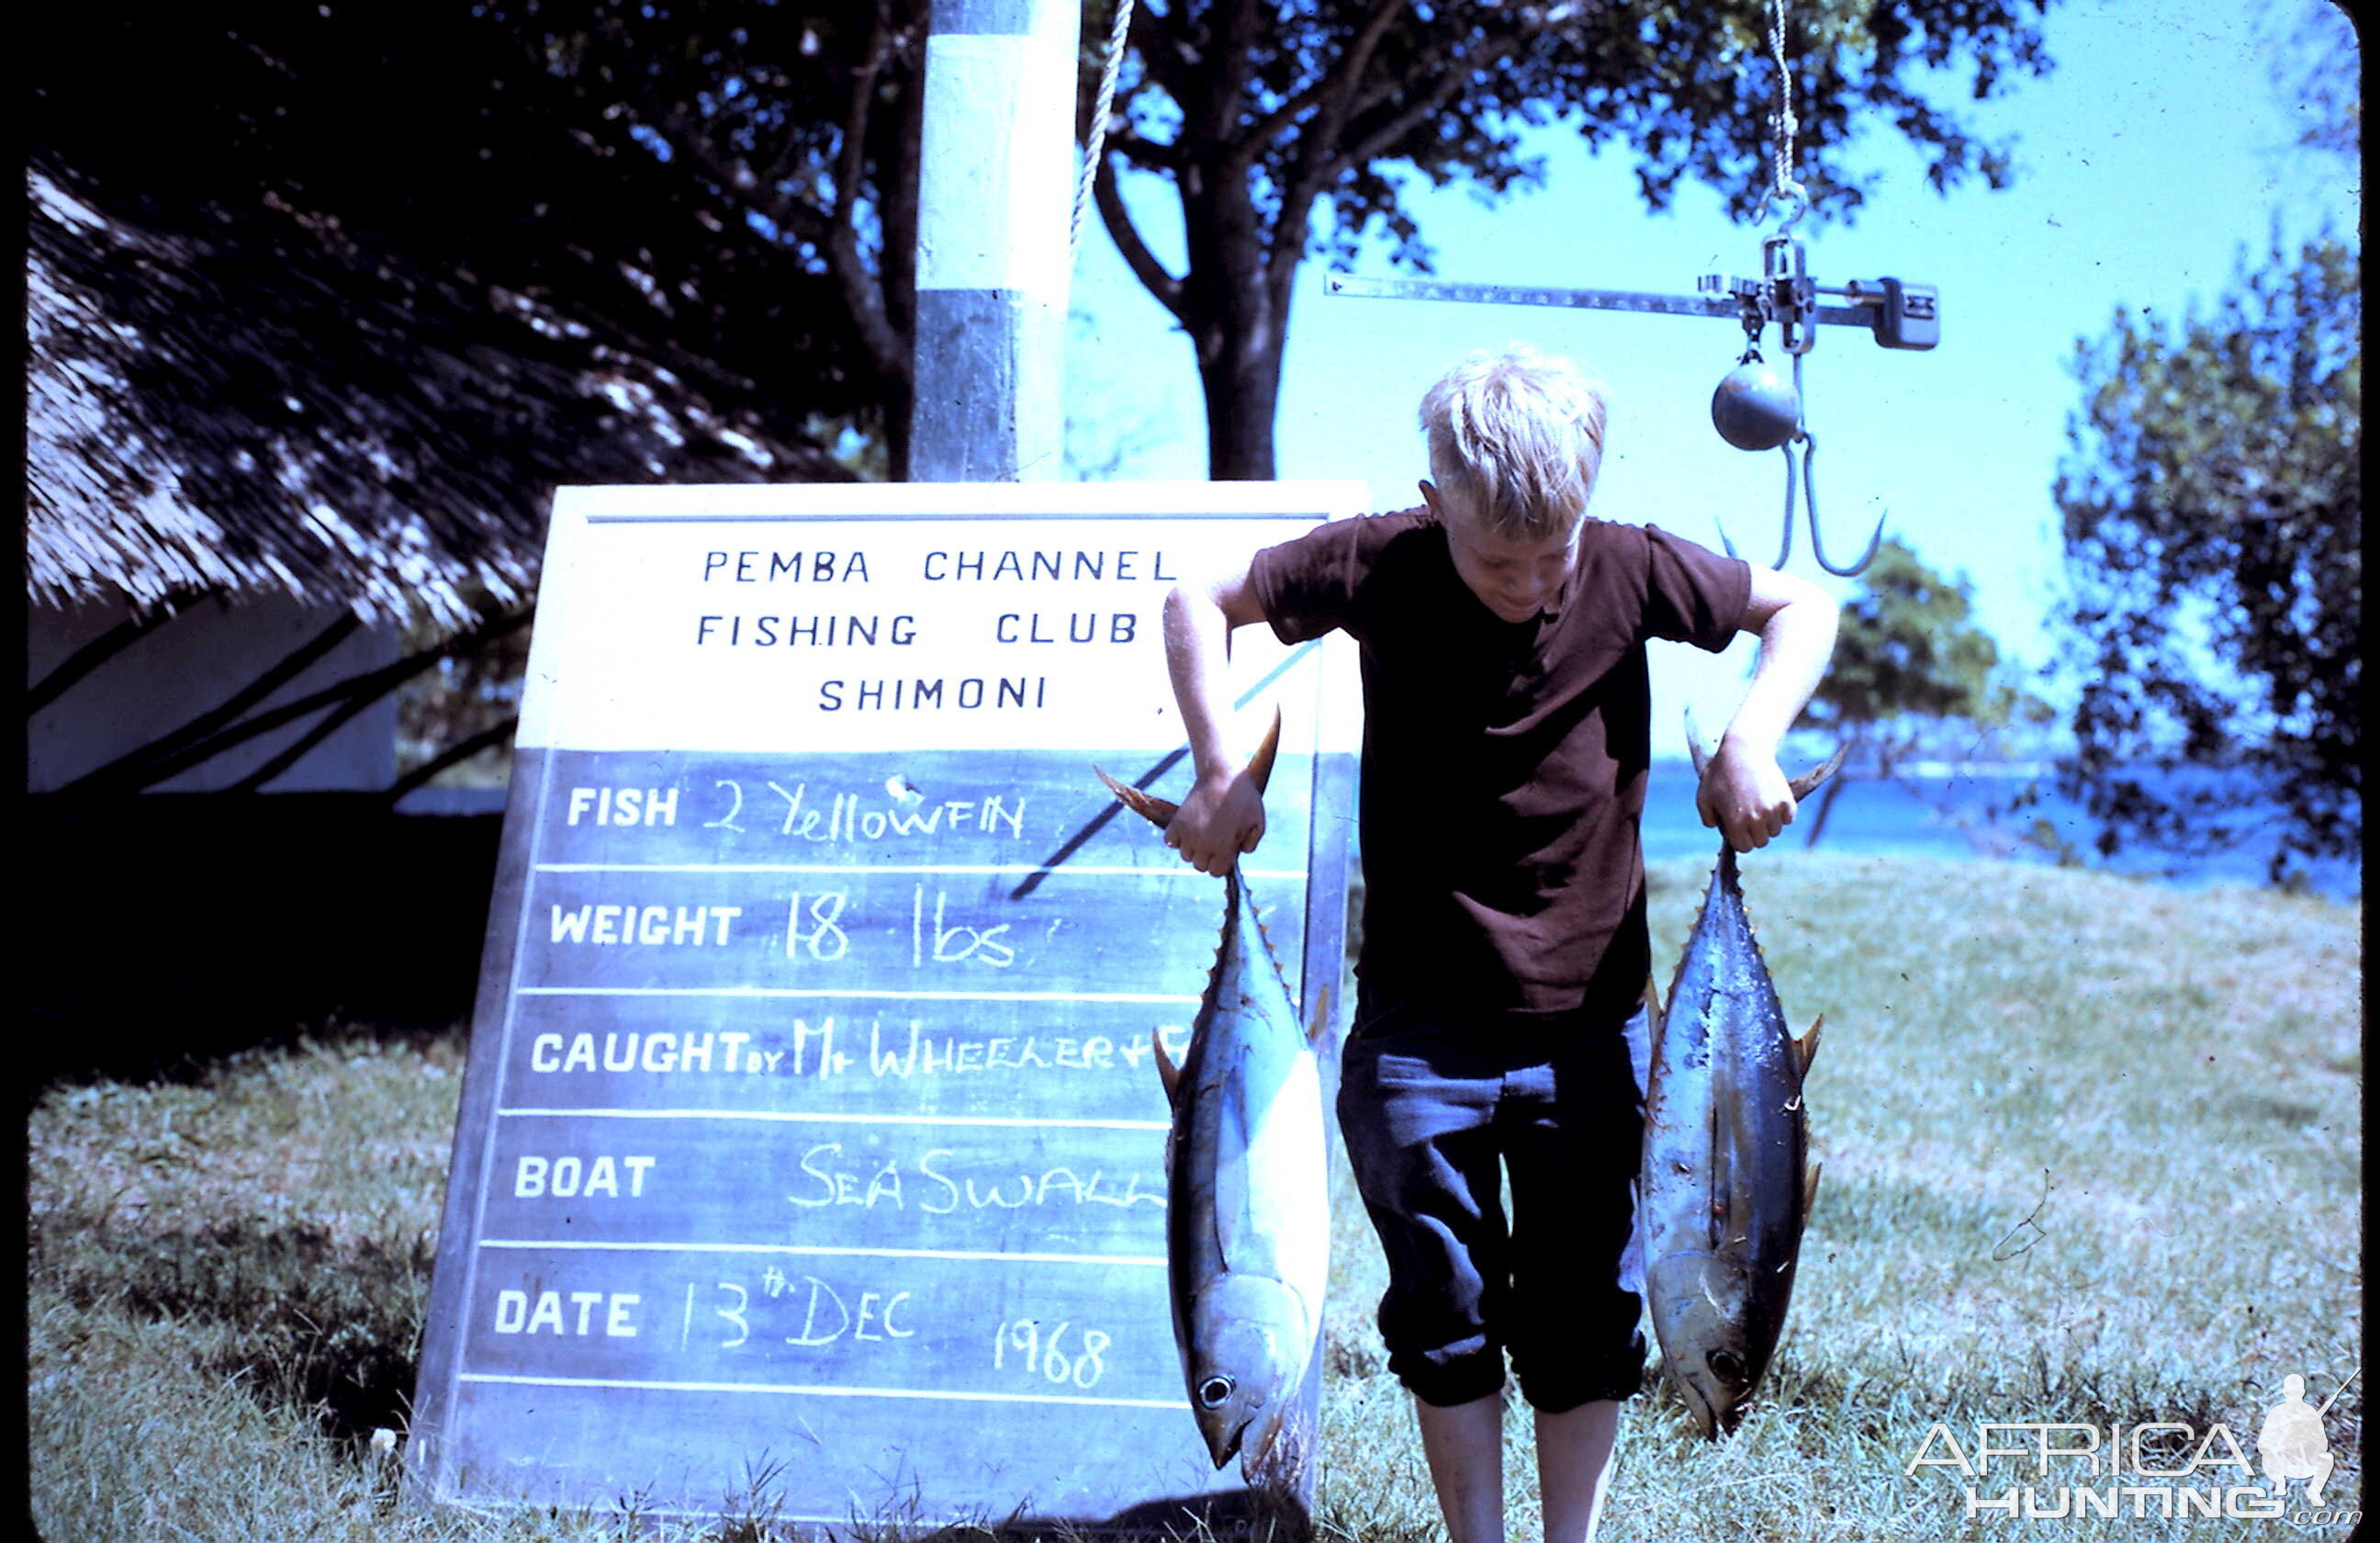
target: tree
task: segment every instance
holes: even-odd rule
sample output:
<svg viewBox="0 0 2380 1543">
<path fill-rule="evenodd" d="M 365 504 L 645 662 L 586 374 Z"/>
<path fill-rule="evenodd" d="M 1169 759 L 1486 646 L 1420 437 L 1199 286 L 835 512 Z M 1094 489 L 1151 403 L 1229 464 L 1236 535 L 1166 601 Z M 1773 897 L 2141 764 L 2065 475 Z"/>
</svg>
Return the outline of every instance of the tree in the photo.
<svg viewBox="0 0 2380 1543">
<path fill-rule="evenodd" d="M 2119 312 L 2106 337 L 2081 345 L 2075 366 L 2084 400 L 2068 424 L 2072 451 L 2056 483 L 2072 599 L 2065 610 L 2083 685 L 2072 718 L 2077 752 L 2060 764 L 2058 784 L 2096 820 L 2102 854 L 2134 840 L 2196 854 L 2261 834 L 2277 835 L 2268 875 L 2281 882 L 2301 858 L 2351 854 L 2360 848 L 2361 320 L 2360 255 L 2326 235 L 2240 272 L 2209 314 L 2174 321 Z"/>
<path fill-rule="evenodd" d="M 1816 844 L 1842 787 L 1859 772 L 1882 782 L 1898 776 L 1898 767 L 1947 722 L 1961 721 L 1985 732 L 2034 705 L 2005 678 L 1997 644 L 1973 622 L 1972 583 L 1941 577 L 1897 539 L 1887 539 L 1862 577 L 1862 589 L 1843 605 L 1835 654 L 1809 710 L 1813 722 L 1833 730 L 1852 750 L 1844 771 L 1828 783 L 1807 830 L 1806 844 Z"/>
<path fill-rule="evenodd" d="M 705 225 L 726 246 L 748 245 L 747 271 L 787 280 L 795 311 L 833 336 L 835 370 L 851 389 L 832 409 L 886 445 L 894 476 L 905 472 L 915 301 L 916 213 L 928 0 L 852 0 L 798 6 L 765 0 L 481 0 L 473 14 L 513 43 L 539 90 L 553 92 L 568 120 L 666 177 L 710 213 Z"/>
<path fill-rule="evenodd" d="M 2271 59 L 2270 84 L 2282 105 L 2301 116 L 2298 146 L 2360 160 L 2361 112 L 2360 39 L 2355 18 L 2338 0 L 2300 0 L 2293 6 L 2273 6 L 2263 12 L 2256 24 L 2258 47 Z"/>
</svg>

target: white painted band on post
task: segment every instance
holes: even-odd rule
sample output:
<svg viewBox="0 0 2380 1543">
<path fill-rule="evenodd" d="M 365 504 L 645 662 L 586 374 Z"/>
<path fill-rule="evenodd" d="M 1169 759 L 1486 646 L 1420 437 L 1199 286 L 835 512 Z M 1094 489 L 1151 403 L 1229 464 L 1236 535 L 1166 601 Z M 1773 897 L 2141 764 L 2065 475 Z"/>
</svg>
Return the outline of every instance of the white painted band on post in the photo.
<svg viewBox="0 0 2380 1543">
<path fill-rule="evenodd" d="M 1074 179 L 1074 60 L 1071 51 L 1052 49 L 1032 35 L 936 34 L 928 40 L 928 75 L 933 107 L 926 115 L 922 134 L 917 282 L 919 289 L 1007 290 L 1064 307 L 1070 265 L 1067 241 Z"/>
</svg>

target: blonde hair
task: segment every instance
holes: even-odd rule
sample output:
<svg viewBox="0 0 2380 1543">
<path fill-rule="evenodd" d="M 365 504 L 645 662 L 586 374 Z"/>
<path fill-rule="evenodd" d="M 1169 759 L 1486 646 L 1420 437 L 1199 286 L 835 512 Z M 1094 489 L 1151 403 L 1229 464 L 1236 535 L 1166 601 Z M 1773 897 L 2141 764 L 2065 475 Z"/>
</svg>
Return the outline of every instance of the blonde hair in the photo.
<svg viewBox="0 0 2380 1543">
<path fill-rule="evenodd" d="M 1600 467 L 1607 411 L 1606 387 L 1567 361 L 1516 343 L 1500 350 L 1478 350 L 1453 365 L 1427 391 L 1419 409 L 1433 480 L 1491 533 L 1511 540 L 1531 541 L 1568 533 L 1584 515 Z"/>
</svg>

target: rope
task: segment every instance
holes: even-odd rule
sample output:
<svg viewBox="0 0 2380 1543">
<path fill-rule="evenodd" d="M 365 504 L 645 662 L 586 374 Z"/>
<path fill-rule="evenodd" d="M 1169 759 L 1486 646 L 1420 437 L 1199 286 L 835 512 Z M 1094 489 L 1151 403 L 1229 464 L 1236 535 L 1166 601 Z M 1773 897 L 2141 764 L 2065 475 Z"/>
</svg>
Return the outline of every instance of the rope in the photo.
<svg viewBox="0 0 2380 1543">
<path fill-rule="evenodd" d="M 1070 230 L 1070 264 L 1078 253 L 1083 224 L 1092 200 L 1095 182 L 1103 156 L 1103 146 L 1121 67 L 1125 53 L 1133 0 L 1120 0 L 1115 11 L 1075 201 Z"/>
<path fill-rule="evenodd" d="M 1775 136 L 1774 155 L 1774 188 L 1769 202 L 1788 198 L 1797 200 L 1799 208 L 1785 228 L 1789 228 L 1809 206 L 1808 193 L 1792 176 L 1798 122 L 1792 107 L 1792 80 L 1786 48 L 1787 0 L 1772 0 L 1769 37 L 1778 75 L 1779 101 L 1771 120 Z"/>
</svg>

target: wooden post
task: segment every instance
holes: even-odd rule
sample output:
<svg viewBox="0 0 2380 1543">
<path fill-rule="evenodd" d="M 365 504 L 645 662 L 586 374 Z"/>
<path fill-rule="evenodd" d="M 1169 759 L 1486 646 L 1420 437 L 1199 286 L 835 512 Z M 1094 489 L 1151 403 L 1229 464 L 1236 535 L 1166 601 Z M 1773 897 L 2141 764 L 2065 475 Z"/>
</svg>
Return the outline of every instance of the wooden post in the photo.
<svg viewBox="0 0 2380 1543">
<path fill-rule="evenodd" d="M 970 481 L 1055 480 L 1062 471 L 1062 362 L 1069 271 L 1069 211 L 1075 169 L 1074 109 L 1080 6 L 1070 0 L 934 0 L 928 49 L 918 211 L 911 476 L 914 480 Z"/>
</svg>

